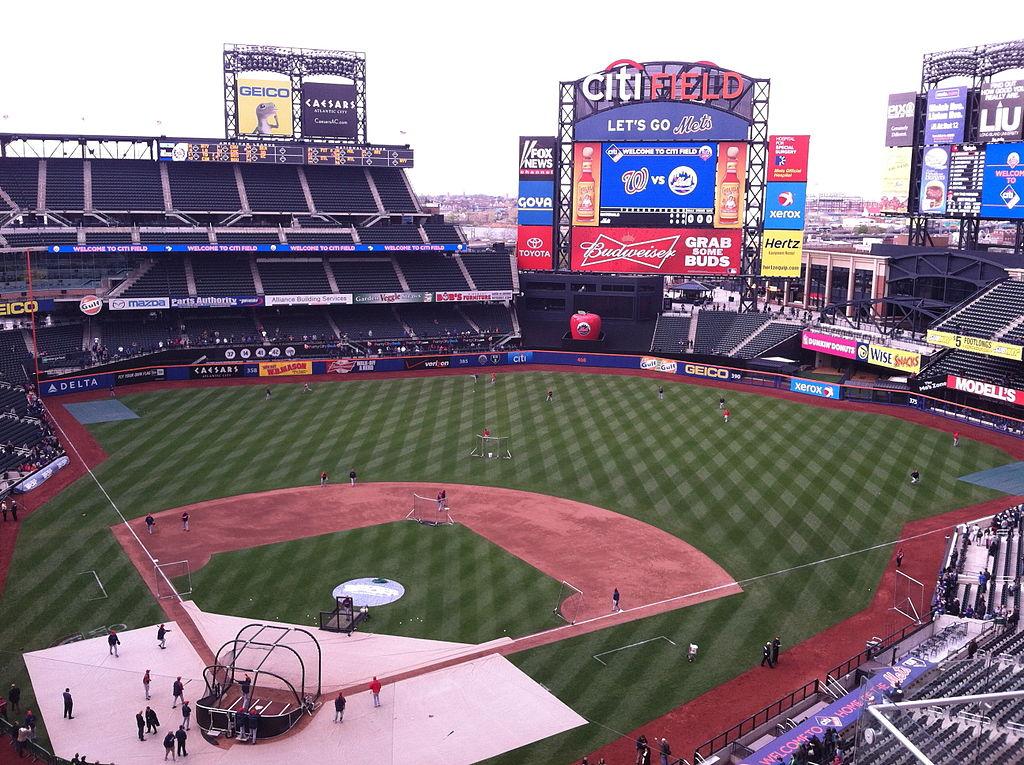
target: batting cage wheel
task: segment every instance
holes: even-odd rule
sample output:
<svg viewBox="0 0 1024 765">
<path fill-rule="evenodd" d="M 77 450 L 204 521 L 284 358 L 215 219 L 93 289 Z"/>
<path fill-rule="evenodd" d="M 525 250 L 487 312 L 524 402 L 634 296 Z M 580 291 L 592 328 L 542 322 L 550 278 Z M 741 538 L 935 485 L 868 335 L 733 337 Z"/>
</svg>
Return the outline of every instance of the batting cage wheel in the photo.
<svg viewBox="0 0 1024 765">
<path fill-rule="evenodd" d="M 455 523 L 450 511 L 447 499 L 443 499 L 440 503 L 436 498 L 427 497 L 412 493 L 412 507 L 405 520 L 412 520 L 424 525 L 438 526 L 443 525 L 451 525 Z"/>
<path fill-rule="evenodd" d="M 511 459 L 512 457 L 509 447 L 509 436 L 487 436 L 477 434 L 478 441 L 470 456 L 491 459 Z"/>
</svg>

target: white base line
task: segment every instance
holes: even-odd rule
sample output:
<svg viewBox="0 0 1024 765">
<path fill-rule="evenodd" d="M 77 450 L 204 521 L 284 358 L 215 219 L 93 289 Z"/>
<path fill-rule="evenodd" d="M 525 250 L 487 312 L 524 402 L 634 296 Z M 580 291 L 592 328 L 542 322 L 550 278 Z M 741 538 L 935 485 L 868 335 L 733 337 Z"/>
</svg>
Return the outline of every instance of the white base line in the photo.
<svg viewBox="0 0 1024 765">
<path fill-rule="evenodd" d="M 606 662 L 602 661 L 599 657 L 612 653 L 653 642 L 659 640 L 665 640 L 674 646 L 677 645 L 674 641 L 664 636 L 657 636 L 657 637 L 641 641 L 594 655 L 593 658 L 603 665 L 607 666 Z"/>
<path fill-rule="evenodd" d="M 134 538 L 156 569 L 157 562 L 141 539 L 132 528 L 86 461 L 84 459 L 73 442 L 61 426 L 59 422 L 48 410 L 44 401 L 40 396 L 40 401 L 54 425 L 60 432 L 66 445 L 72 449 L 85 469 L 119 517 L 124 525 Z M 164 573 L 159 571 L 172 591 L 182 604 L 185 600 L 179 595 L 176 589 Z"/>
<path fill-rule="evenodd" d="M 87 570 L 89 571 L 78 572 L 79 575 L 87 575 L 91 573 L 95 578 L 97 584 L 102 592 L 102 596 L 90 598 L 86 600 L 93 600 L 106 599 L 108 596 L 95 570 Z"/>
<path fill-rule="evenodd" d="M 539 636 L 567 630 L 576 627 L 612 619 L 623 614 L 647 610 L 651 608 L 698 597 L 739 586 L 743 587 L 758 581 L 813 567 L 921 538 L 949 531 L 957 526 L 955 525 L 945 526 L 899 539 L 880 543 L 871 546 L 794 566 L 784 569 L 739 580 L 735 580 L 700 590 L 674 596 L 650 603 L 596 616 L 570 624 L 565 624 L 537 633 L 514 639 L 513 644 L 522 642 Z"/>
</svg>

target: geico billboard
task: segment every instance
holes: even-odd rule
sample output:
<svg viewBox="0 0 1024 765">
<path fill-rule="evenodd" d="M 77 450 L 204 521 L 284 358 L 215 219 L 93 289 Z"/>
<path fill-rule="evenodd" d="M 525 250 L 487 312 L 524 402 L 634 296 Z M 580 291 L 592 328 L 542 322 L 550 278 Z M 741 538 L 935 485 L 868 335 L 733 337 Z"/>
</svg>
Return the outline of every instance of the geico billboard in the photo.
<svg viewBox="0 0 1024 765">
<path fill-rule="evenodd" d="M 240 135 L 254 135 L 291 136 L 293 132 L 292 115 L 292 99 L 291 86 L 289 80 L 268 80 L 240 77 L 237 81 L 237 111 L 238 131 Z"/>
<path fill-rule="evenodd" d="M 687 363 L 683 365 L 683 373 L 686 375 L 726 381 L 731 380 L 737 380 L 741 378 L 741 372 L 720 367 L 700 364 Z"/>
<path fill-rule="evenodd" d="M 0 317 L 9 317 L 34 314 L 40 311 L 52 311 L 54 307 L 54 301 L 50 299 L 45 300 L 26 300 L 0 301 Z"/>
<path fill-rule="evenodd" d="M 574 227 L 572 232 L 571 269 L 579 271 L 617 273 L 645 273 L 683 275 L 730 275 L 739 273 L 742 233 L 712 229 L 658 228 L 620 228 Z"/>
</svg>

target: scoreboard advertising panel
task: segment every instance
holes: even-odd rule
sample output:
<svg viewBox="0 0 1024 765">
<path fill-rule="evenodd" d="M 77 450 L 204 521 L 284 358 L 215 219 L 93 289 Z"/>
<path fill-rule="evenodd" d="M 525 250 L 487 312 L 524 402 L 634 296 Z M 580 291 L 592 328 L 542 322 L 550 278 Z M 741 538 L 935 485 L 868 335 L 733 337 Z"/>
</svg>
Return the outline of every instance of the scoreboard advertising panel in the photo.
<svg viewBox="0 0 1024 765">
<path fill-rule="evenodd" d="M 571 269 L 586 272 L 724 276 L 739 274 L 743 232 L 713 229 L 586 227 L 573 227 L 571 246 Z"/>
<path fill-rule="evenodd" d="M 981 198 L 981 215 L 988 218 L 1024 220 L 1024 160 L 1024 142 L 996 143 L 986 145 Z"/>
<path fill-rule="evenodd" d="M 273 80 L 244 77 L 238 77 L 236 85 L 236 111 L 238 122 L 238 131 L 241 135 L 258 136 L 277 136 L 285 137 L 293 135 L 292 102 L 291 82 L 287 79 Z"/>
<path fill-rule="evenodd" d="M 517 202 L 517 265 L 522 270 L 553 270 L 553 231 L 554 161 L 556 142 L 555 136 L 519 136 L 518 165 L 519 191 Z"/>
</svg>

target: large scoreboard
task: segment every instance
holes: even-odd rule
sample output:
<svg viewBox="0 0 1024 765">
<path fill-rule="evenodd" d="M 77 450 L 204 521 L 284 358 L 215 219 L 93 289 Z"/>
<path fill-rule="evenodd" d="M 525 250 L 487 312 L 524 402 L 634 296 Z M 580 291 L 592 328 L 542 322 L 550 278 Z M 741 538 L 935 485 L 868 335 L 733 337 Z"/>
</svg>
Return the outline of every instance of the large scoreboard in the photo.
<svg viewBox="0 0 1024 765">
<path fill-rule="evenodd" d="M 221 162 L 227 163 L 313 165 L 367 167 L 395 167 L 408 168 L 413 166 L 414 153 L 411 148 L 404 146 L 370 145 L 334 145 L 288 142 L 213 141 L 197 139 L 161 139 L 158 144 L 158 158 L 164 161 Z"/>
<path fill-rule="evenodd" d="M 769 83 L 708 62 L 641 62 L 622 58 L 578 80 L 561 83 L 560 133 L 556 152 L 559 184 L 554 201 L 556 245 L 562 267 L 588 272 L 709 276 L 734 276 L 745 272 L 757 259 L 763 222 L 767 141 L 765 118 Z M 756 144 L 760 163 L 755 170 L 750 163 Z"/>
</svg>

